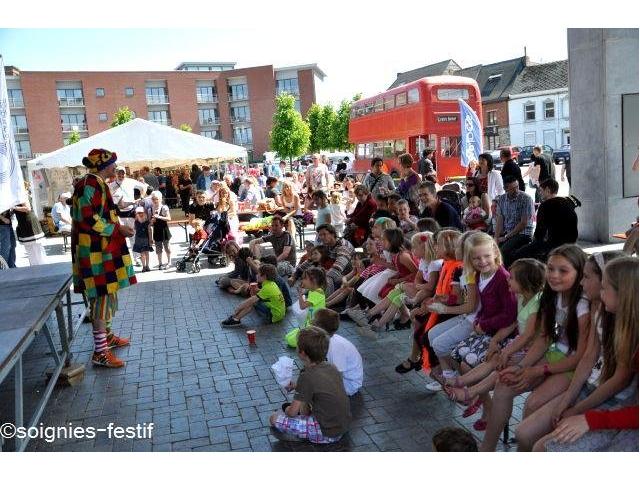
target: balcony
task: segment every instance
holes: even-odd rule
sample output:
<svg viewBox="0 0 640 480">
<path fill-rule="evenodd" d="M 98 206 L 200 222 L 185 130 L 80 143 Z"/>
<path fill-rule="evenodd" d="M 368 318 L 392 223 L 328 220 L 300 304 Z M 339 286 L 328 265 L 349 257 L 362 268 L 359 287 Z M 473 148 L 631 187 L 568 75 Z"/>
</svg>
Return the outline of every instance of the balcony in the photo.
<svg viewBox="0 0 640 480">
<path fill-rule="evenodd" d="M 30 153 L 18 152 L 18 158 L 21 160 L 28 160 L 33 158 L 33 155 Z"/>
<path fill-rule="evenodd" d="M 234 124 L 241 123 L 249 123 L 251 120 L 252 119 L 248 116 L 240 116 L 236 117 L 232 117 L 230 121 Z"/>
<path fill-rule="evenodd" d="M 245 147 L 250 146 L 252 146 L 252 139 L 240 139 L 234 138 L 233 143 L 237 145 Z"/>
<path fill-rule="evenodd" d="M 216 126 L 220 125 L 219 120 L 215 118 L 206 118 L 204 119 L 200 119 L 199 122 L 200 126 Z"/>
<path fill-rule="evenodd" d="M 246 94 L 238 95 L 231 95 L 230 93 L 229 98 L 229 102 L 244 101 L 248 100 L 249 98 L 250 97 Z"/>
<path fill-rule="evenodd" d="M 62 126 L 62 131 L 65 132 L 74 132 L 72 131 L 83 132 L 88 131 L 87 124 L 85 123 L 77 123 L 71 124 L 67 123 L 63 123 Z"/>
<path fill-rule="evenodd" d="M 59 98 L 58 101 L 60 107 L 80 107 L 78 106 L 84 107 L 84 99 L 82 98 Z"/>
<path fill-rule="evenodd" d="M 170 120 L 162 119 L 149 119 L 151 122 L 167 126 L 171 126 L 171 122 Z"/>
<path fill-rule="evenodd" d="M 147 104 L 150 105 L 156 105 L 169 104 L 169 97 L 166 95 L 148 95 L 146 96 Z"/>
<path fill-rule="evenodd" d="M 217 95 L 207 95 L 197 94 L 197 103 L 201 104 L 212 103 L 217 103 L 218 99 Z"/>
<path fill-rule="evenodd" d="M 9 98 L 9 107 L 12 108 L 24 108 L 24 103 L 23 99 L 11 98 Z"/>
<path fill-rule="evenodd" d="M 16 135 L 21 134 L 27 134 L 29 133 L 29 129 L 26 127 L 15 127 L 14 125 L 14 131 Z"/>
<path fill-rule="evenodd" d="M 289 94 L 295 97 L 299 97 L 300 95 L 299 90 L 295 90 L 291 89 L 292 90 L 284 89 L 278 89 L 276 92 L 277 95 L 283 94 L 284 93 Z"/>
</svg>

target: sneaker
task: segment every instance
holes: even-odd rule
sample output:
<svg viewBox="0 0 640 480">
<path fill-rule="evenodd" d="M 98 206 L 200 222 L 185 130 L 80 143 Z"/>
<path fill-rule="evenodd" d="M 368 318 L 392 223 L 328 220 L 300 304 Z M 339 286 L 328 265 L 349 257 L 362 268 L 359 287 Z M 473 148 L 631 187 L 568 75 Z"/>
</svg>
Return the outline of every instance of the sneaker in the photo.
<svg viewBox="0 0 640 480">
<path fill-rule="evenodd" d="M 120 368 L 125 366 L 125 362 L 116 357 L 109 349 L 101 353 L 94 352 L 92 356 L 92 363 L 97 366 L 100 366 L 110 368 Z"/>
<path fill-rule="evenodd" d="M 127 346 L 131 345 L 129 339 L 119 337 L 111 333 L 111 334 L 107 335 L 107 346 L 110 348 L 115 348 Z"/>
<path fill-rule="evenodd" d="M 442 387 L 441 383 L 435 380 L 432 380 L 426 384 L 426 387 L 427 391 L 432 392 L 437 392 L 442 390 Z"/>
<path fill-rule="evenodd" d="M 222 327 L 229 328 L 239 327 L 242 325 L 240 320 L 237 320 L 231 316 L 230 315 L 227 319 L 221 322 Z"/>
</svg>

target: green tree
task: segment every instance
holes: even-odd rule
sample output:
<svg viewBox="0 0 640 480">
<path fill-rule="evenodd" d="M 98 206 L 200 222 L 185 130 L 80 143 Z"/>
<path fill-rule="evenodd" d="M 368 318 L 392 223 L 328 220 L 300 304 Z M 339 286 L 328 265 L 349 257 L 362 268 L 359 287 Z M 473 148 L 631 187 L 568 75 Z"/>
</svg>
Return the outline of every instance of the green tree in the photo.
<svg viewBox="0 0 640 480">
<path fill-rule="evenodd" d="M 310 133 L 309 127 L 295 108 L 295 98 L 289 94 L 284 93 L 276 97 L 276 111 L 273 117 L 273 126 L 270 135 L 271 149 L 276 152 L 277 156 L 281 158 L 289 158 L 290 165 L 293 157 L 297 157 L 305 153 L 309 147 Z"/>
<path fill-rule="evenodd" d="M 122 107 L 114 114 L 112 124 L 111 122 L 111 127 L 115 127 L 123 124 L 134 119 L 134 113 L 130 110 L 128 106 Z"/>
<path fill-rule="evenodd" d="M 192 126 L 187 123 L 182 123 L 179 127 L 180 130 L 187 132 L 192 132 Z"/>
<path fill-rule="evenodd" d="M 335 111 L 332 105 L 328 104 L 323 107 L 321 112 L 320 119 L 317 130 L 317 135 L 319 148 L 323 150 L 335 150 L 335 144 L 333 136 L 334 128 L 334 123 L 336 122 L 337 116 Z"/>
<path fill-rule="evenodd" d="M 80 134 L 76 131 L 72 131 L 68 138 L 68 145 L 70 145 L 79 142 L 81 139 Z"/>
<path fill-rule="evenodd" d="M 320 147 L 318 135 L 318 127 L 320 122 L 320 118 L 322 113 L 322 107 L 314 102 L 307 112 L 307 123 L 309 127 L 310 133 L 310 137 L 309 152 L 316 153 L 320 151 Z"/>
<path fill-rule="evenodd" d="M 343 100 L 337 112 L 335 121 L 333 125 L 333 140 L 335 149 L 339 151 L 347 151 L 352 149 L 352 145 L 348 142 L 348 134 L 350 115 L 352 102 L 345 100 Z"/>
</svg>

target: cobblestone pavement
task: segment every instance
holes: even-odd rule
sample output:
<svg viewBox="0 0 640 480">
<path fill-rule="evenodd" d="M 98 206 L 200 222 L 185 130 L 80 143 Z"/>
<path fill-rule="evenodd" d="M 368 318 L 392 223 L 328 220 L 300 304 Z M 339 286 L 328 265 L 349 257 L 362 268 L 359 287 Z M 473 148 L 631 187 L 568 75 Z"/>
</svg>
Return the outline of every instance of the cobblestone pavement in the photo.
<svg viewBox="0 0 640 480">
<path fill-rule="evenodd" d="M 460 424 L 469 428 L 477 416 L 461 419 L 461 410 L 441 393 L 429 395 L 424 388 L 425 376 L 416 372 L 398 376 L 393 367 L 406 356 L 409 331 L 387 332 L 375 341 L 358 336 L 352 323 L 342 323 L 340 333 L 353 341 L 363 356 L 365 368 L 364 388 L 352 401 L 353 422 L 350 433 L 336 446 L 324 447 L 279 441 L 269 433 L 268 415 L 287 399 L 275 381 L 269 366 L 281 355 L 298 356 L 283 343 L 283 335 L 294 324 L 289 316 L 281 324 L 265 325 L 252 315 L 244 321 L 257 329 L 257 347 L 248 346 L 244 329 L 223 330 L 218 323 L 232 312 L 239 299 L 216 289 L 213 276 L 192 277 L 185 274 L 178 279 L 146 282 L 120 292 L 120 309 L 114 322 L 114 329 L 120 334 L 131 338 L 131 346 L 118 351 L 127 362 L 126 368 L 118 370 L 96 369 L 89 364 L 93 345 L 90 324 L 81 325 L 73 347 L 74 361 L 87 365 L 84 381 L 75 387 L 59 387 L 54 390 L 41 420 L 46 427 L 68 425 L 102 428 L 112 422 L 122 427 L 151 422 L 155 424 L 152 439 L 116 440 L 100 434 L 93 440 L 57 440 L 51 444 L 41 440 L 31 440 L 28 451 L 328 451 L 430 451 L 432 434 L 441 427 Z M 44 384 L 44 370 L 53 364 L 44 339 L 39 337 L 25 358 L 26 409 L 32 409 Z M 0 421 L 11 421 L 13 406 L 10 376 L 0 389 Z"/>
</svg>

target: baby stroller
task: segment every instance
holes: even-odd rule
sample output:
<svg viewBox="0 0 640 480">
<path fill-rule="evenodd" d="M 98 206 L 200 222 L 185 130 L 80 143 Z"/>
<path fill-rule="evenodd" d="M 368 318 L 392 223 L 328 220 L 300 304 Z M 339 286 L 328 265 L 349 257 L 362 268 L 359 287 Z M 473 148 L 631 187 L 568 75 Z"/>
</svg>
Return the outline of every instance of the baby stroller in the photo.
<svg viewBox="0 0 640 480">
<path fill-rule="evenodd" d="M 228 263 L 227 257 L 223 252 L 223 247 L 230 233 L 230 226 L 228 221 L 226 212 L 219 213 L 215 211 L 203 226 L 208 235 L 208 237 L 197 252 L 190 248 L 182 259 L 176 262 L 176 271 L 180 272 L 185 271 L 189 273 L 198 273 L 200 270 L 200 261 L 205 255 L 210 265 L 218 267 L 226 267 Z"/>
</svg>

